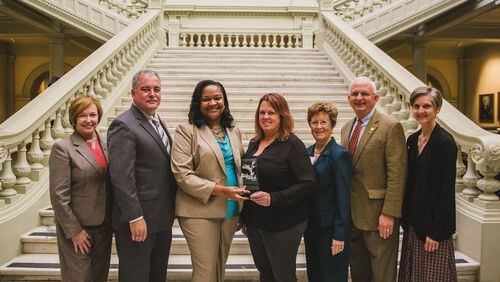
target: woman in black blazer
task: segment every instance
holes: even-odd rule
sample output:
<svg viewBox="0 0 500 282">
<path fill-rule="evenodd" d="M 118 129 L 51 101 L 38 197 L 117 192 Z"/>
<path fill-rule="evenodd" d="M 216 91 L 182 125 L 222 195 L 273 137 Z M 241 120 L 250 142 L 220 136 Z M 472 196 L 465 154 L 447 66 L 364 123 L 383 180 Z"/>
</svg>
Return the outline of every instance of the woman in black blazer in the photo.
<svg viewBox="0 0 500 282">
<path fill-rule="evenodd" d="M 426 87 L 419 87 L 412 92 L 410 99 L 413 116 L 421 126 L 420 130 L 409 136 L 407 143 L 408 147 L 408 175 L 403 207 L 402 225 L 404 230 L 402 253 L 398 281 L 457 281 L 452 235 L 455 231 L 455 186 L 457 147 L 453 136 L 436 123 L 436 117 L 442 106 L 442 95 L 437 89 Z"/>
</svg>

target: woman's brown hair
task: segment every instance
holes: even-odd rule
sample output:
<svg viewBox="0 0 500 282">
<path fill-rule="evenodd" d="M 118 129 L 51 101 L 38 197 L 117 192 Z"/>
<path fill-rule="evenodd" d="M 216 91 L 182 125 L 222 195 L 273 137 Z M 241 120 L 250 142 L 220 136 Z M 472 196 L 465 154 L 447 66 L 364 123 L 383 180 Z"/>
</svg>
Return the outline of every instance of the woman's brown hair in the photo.
<svg viewBox="0 0 500 282">
<path fill-rule="evenodd" d="M 96 98 L 86 95 L 83 94 L 79 96 L 70 104 L 68 112 L 69 116 L 69 120 L 74 129 L 76 125 L 76 120 L 81 113 L 88 107 L 93 104 L 96 106 L 98 114 L 98 123 L 99 123 L 102 117 L 103 113 L 102 107 L 100 103 Z"/>
<path fill-rule="evenodd" d="M 282 142 L 286 140 L 291 133 L 293 133 L 294 128 L 294 124 L 287 101 L 285 99 L 282 95 L 275 93 L 268 93 L 261 97 L 257 109 L 255 113 L 255 132 L 257 140 L 264 140 L 265 135 L 259 123 L 259 113 L 260 107 L 263 101 L 266 101 L 280 116 L 280 125 L 278 131 L 277 139 Z"/>
</svg>

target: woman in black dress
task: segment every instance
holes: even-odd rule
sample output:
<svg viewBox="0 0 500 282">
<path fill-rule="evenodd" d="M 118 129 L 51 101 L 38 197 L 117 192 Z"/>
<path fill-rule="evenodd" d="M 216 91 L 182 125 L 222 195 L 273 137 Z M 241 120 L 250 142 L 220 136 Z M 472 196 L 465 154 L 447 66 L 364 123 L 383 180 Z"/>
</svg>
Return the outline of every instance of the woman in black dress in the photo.
<svg viewBox="0 0 500 282">
<path fill-rule="evenodd" d="M 420 130 L 409 136 L 408 141 L 408 175 L 403 207 L 402 225 L 404 230 L 402 253 L 398 281 L 457 281 L 452 235 L 455 231 L 455 186 L 457 147 L 454 138 L 436 122 L 436 117 L 442 107 L 442 95 L 437 89 L 426 87 L 419 87 L 412 92 L 410 99 L 413 116 L 421 126 Z"/>
</svg>

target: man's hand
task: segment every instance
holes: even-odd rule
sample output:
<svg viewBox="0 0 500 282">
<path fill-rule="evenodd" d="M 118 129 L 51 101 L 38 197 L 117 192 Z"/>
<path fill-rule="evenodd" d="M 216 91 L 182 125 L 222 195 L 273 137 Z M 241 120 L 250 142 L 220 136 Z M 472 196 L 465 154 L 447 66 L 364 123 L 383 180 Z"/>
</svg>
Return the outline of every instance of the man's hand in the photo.
<svg viewBox="0 0 500 282">
<path fill-rule="evenodd" d="M 424 248 L 426 252 L 432 252 L 438 249 L 439 245 L 439 242 L 435 241 L 429 237 L 427 236 L 425 241 Z"/>
<path fill-rule="evenodd" d="M 144 219 L 143 218 L 132 223 L 131 221 L 129 224 L 131 233 L 131 237 L 132 241 L 138 242 L 142 242 L 146 239 L 147 235 L 147 225 Z"/>
<path fill-rule="evenodd" d="M 378 228 L 379 234 L 381 238 L 386 239 L 393 233 L 394 221 L 394 217 L 392 216 L 381 214 L 379 218 L 379 224 Z"/>
<path fill-rule="evenodd" d="M 82 231 L 73 237 L 72 238 L 75 254 L 77 254 L 79 249 L 82 254 L 86 253 L 90 250 L 91 244 L 89 240 L 90 239 L 90 235 L 84 230 L 82 230 Z"/>
<path fill-rule="evenodd" d="M 342 252 L 344 249 L 344 241 L 339 241 L 332 239 L 332 246 L 331 244 L 332 255 L 335 255 Z"/>
</svg>

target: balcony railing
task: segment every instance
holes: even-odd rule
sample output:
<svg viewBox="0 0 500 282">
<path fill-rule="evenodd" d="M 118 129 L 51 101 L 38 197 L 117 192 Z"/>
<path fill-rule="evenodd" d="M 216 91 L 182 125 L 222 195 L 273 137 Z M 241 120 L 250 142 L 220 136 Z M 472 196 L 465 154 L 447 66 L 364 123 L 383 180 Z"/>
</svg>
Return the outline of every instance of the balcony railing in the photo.
<svg viewBox="0 0 500 282">
<path fill-rule="evenodd" d="M 52 145 L 72 132 L 67 109 L 76 96 L 83 94 L 95 96 L 100 100 L 103 107 L 104 113 L 102 120 L 106 121 L 108 115 L 113 114 L 114 108 L 128 89 L 133 75 L 145 65 L 156 51 L 159 46 L 165 42 L 165 34 L 160 25 L 162 14 L 159 10 L 151 10 L 144 14 L 97 50 L 66 74 L 54 84 L 0 125 L 0 160 L 2 170 L 0 174 L 0 208 L 9 210 L 13 203 L 21 202 L 23 198 L 34 198 L 21 196 L 33 192 L 40 195 L 48 189 L 47 171 L 48 159 Z M 0 222 L 5 214 L 0 213 Z"/>
<path fill-rule="evenodd" d="M 378 92 L 380 96 L 378 107 L 401 122 L 408 134 L 414 132 L 418 125 L 410 113 L 409 96 L 414 88 L 426 85 L 418 79 L 339 17 L 335 16 L 333 12 L 323 12 L 322 16 L 326 27 L 325 41 L 322 47 L 336 62 L 340 62 L 339 67 L 347 76 L 348 81 L 357 76 L 367 76 L 376 82 Z M 437 121 L 453 135 L 461 151 L 457 156 L 457 191 L 469 197 L 472 202 L 476 198 L 485 202 L 498 202 L 500 198 L 494 194 L 500 189 L 500 182 L 495 178 L 500 171 L 500 136 L 486 131 L 481 128 L 447 102 L 445 100 Z M 463 165 L 461 152 L 468 155 L 468 166 Z"/>
</svg>

